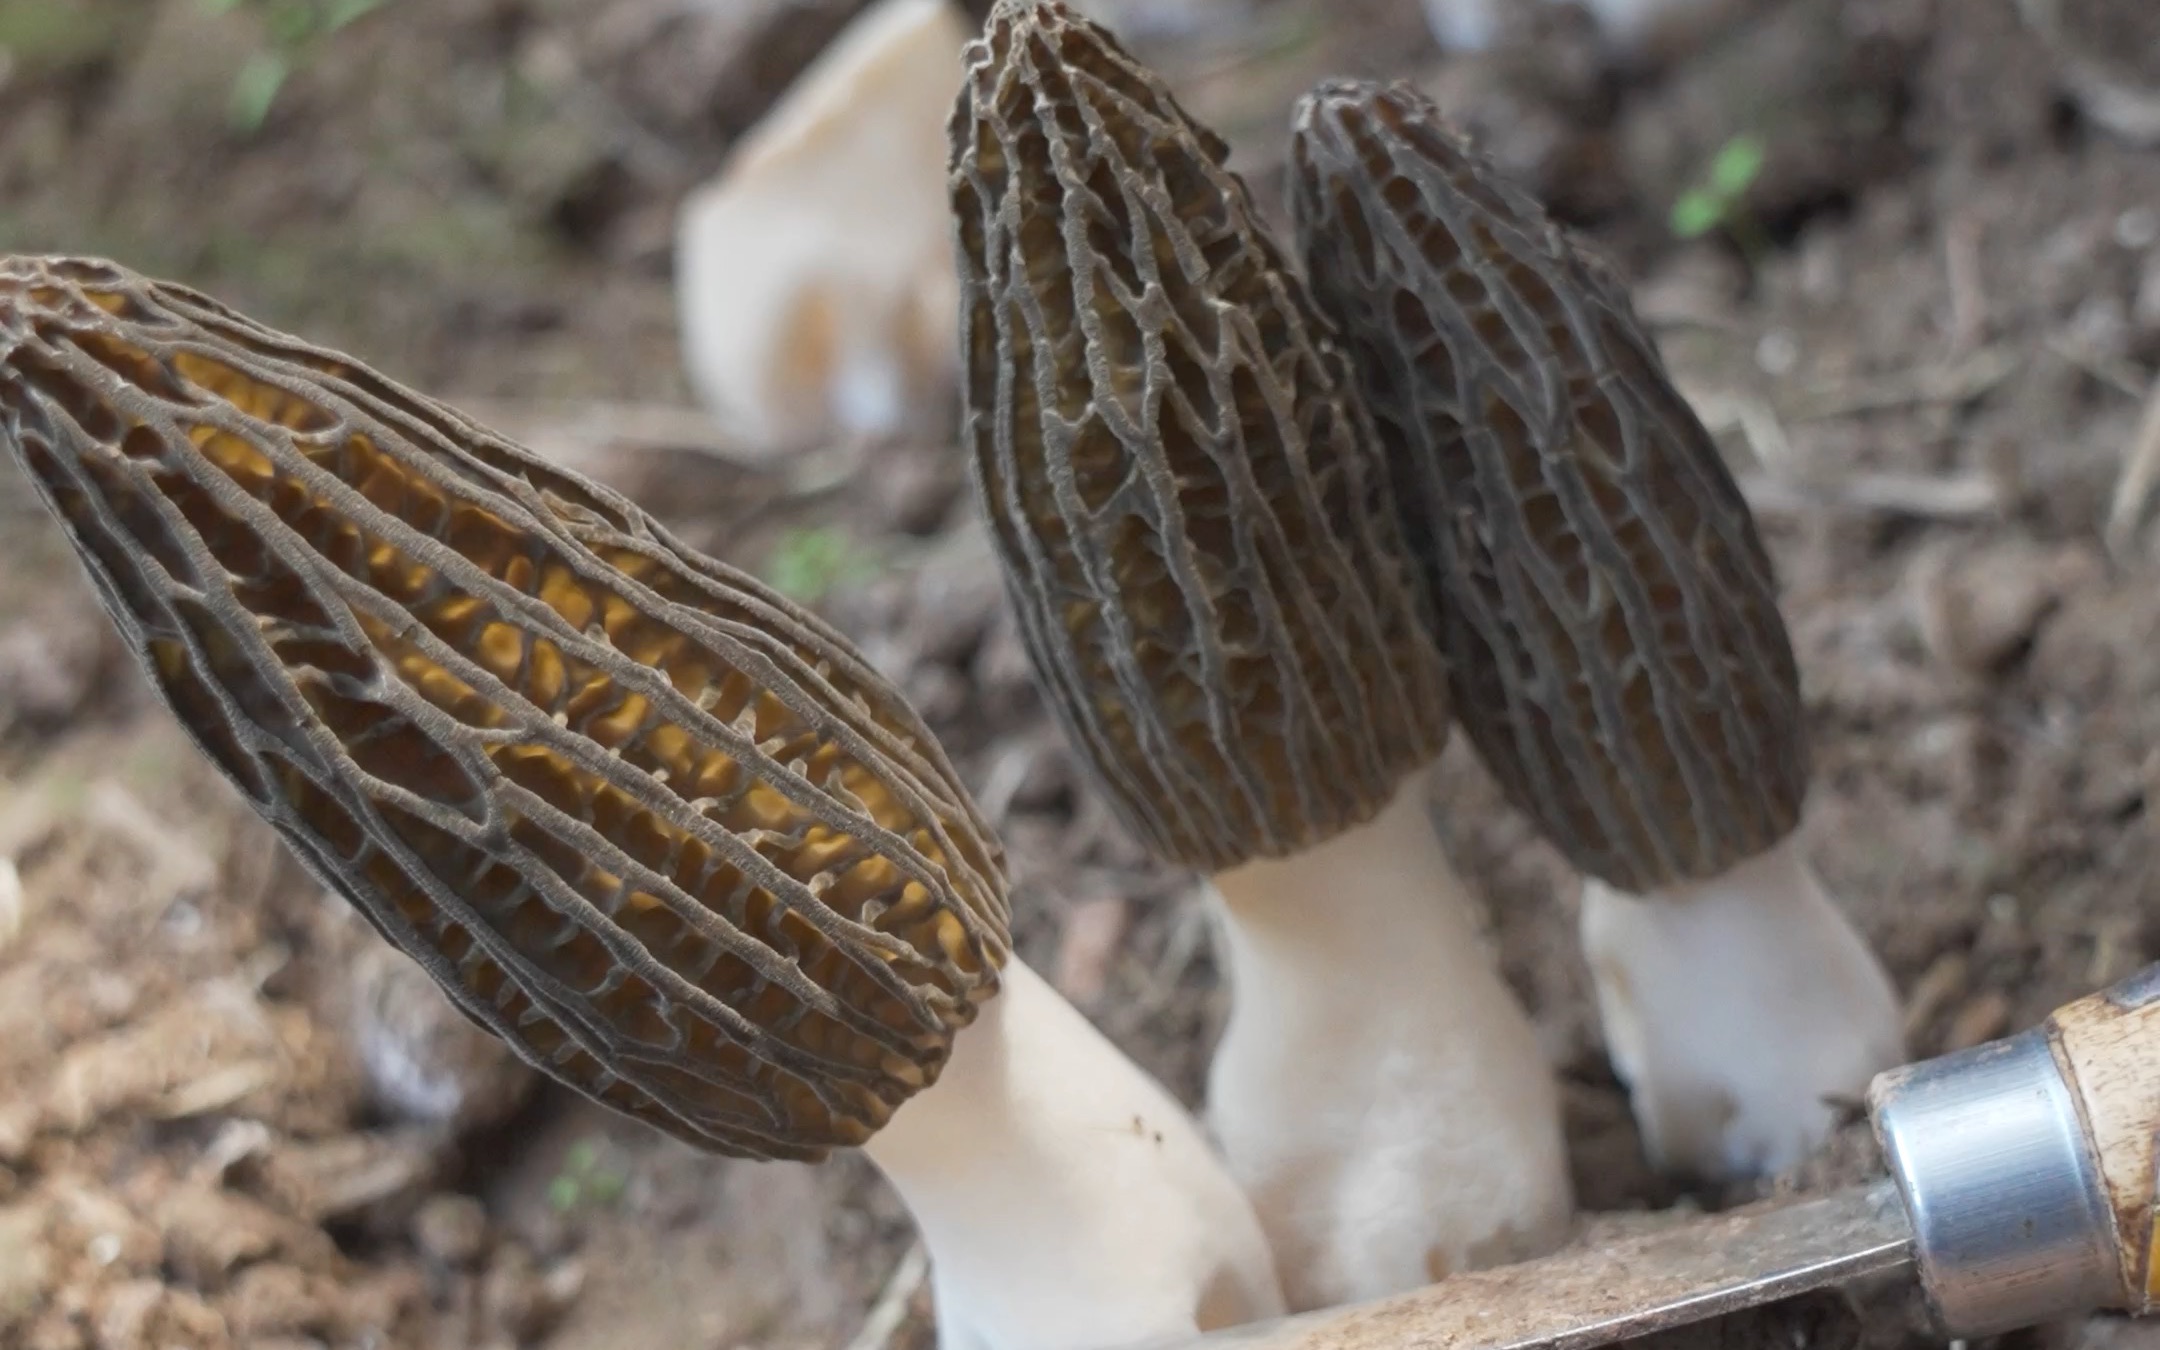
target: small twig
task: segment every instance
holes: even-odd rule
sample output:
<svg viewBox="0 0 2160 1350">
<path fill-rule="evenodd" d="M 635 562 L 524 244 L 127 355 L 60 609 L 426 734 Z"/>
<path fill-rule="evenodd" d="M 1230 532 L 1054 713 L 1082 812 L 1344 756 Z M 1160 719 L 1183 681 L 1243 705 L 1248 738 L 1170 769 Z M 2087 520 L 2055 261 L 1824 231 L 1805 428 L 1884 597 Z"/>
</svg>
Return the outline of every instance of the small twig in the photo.
<svg viewBox="0 0 2160 1350">
<path fill-rule="evenodd" d="M 2017 368 L 2022 357 L 2007 344 L 1997 344 L 1945 365 L 1923 367 L 1887 376 L 1839 381 L 1805 390 L 1782 413 L 1787 419 L 1798 421 L 1820 420 L 1922 404 L 1953 404 L 1966 402 L 1985 394 Z"/>
<path fill-rule="evenodd" d="M 2135 437 L 2128 450 L 2112 498 L 2104 535 L 2106 546 L 2118 557 L 2126 556 L 2134 545 L 2156 487 L 2160 487 L 2160 379 L 2155 380 L 2146 400 Z"/>
<path fill-rule="evenodd" d="M 1978 473 L 1938 476 L 1886 473 L 1861 473 L 1845 476 L 1832 483 L 1810 483 L 1763 473 L 1743 477 L 1740 486 L 1752 510 L 1763 515 L 1799 516 L 1825 508 L 1955 523 L 1987 519 L 2001 515 L 2007 506 L 2006 495 L 1994 476 Z"/>
<path fill-rule="evenodd" d="M 2046 349 L 2070 365 L 2131 399 L 2142 399 L 2146 391 L 2146 381 L 2141 371 L 2130 361 L 2098 353 L 2077 339 L 2055 332 L 2044 339 Z"/>
<path fill-rule="evenodd" d="M 857 1333 L 847 1344 L 846 1350 L 885 1350 L 906 1320 L 914 1297 L 928 1276 L 929 1262 L 925 1247 L 918 1241 L 911 1246 L 893 1270 Z"/>
<path fill-rule="evenodd" d="M 1735 390 L 1695 390 L 1683 388 L 1682 393 L 1707 429 L 1714 434 L 1736 429 L 1741 433 L 1753 461 L 1758 467 L 1774 472 L 1788 471 L 1796 461 L 1792 444 L 1773 406 L 1764 399 Z"/>
<path fill-rule="evenodd" d="M 1950 293 L 1950 350 L 1953 356 L 1963 357 L 1977 347 L 1985 331 L 1988 309 L 1981 262 L 1981 228 L 1976 218 L 1965 216 L 1955 221 L 1946 232 L 1944 245 L 1946 279 Z"/>
</svg>

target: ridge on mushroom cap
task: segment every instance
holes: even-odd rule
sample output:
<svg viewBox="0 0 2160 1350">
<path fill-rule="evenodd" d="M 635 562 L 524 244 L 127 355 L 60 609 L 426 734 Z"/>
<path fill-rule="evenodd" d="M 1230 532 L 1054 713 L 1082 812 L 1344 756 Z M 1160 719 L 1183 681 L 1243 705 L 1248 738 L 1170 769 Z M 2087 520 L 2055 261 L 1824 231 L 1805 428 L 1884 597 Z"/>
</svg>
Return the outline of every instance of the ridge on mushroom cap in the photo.
<svg viewBox="0 0 2160 1350">
<path fill-rule="evenodd" d="M 1049 0 L 1006 0 L 968 51 L 966 83 L 952 117 L 952 194 L 958 226 L 965 388 L 964 443 L 1039 686 L 1124 820 L 1164 858 L 1212 872 L 1257 856 L 1288 854 L 1372 816 L 1407 772 L 1437 755 L 1447 731 L 1445 675 L 1423 626 L 1369 421 L 1327 326 L 1263 229 L 1218 137 L 1190 119 L 1160 81 L 1102 29 Z"/>
<path fill-rule="evenodd" d="M 722 1154 L 808 1160 L 869 1137 L 909 1095 L 936 1079 L 955 1033 L 994 992 L 1009 938 L 1001 853 L 940 748 L 906 704 L 836 633 L 750 577 L 685 548 L 640 509 L 340 355 L 269 330 L 198 294 L 93 259 L 0 258 L 0 432 L 71 539 L 121 632 L 191 736 L 312 869 L 448 990 L 462 1010 L 544 1071 L 602 1102 Z"/>
<path fill-rule="evenodd" d="M 1705 428 L 1676 390 L 1617 278 L 1573 247 L 1534 200 L 1468 148 L 1415 89 L 1338 81 L 1319 86 L 1297 109 L 1292 175 L 1293 210 L 1316 298 L 1340 326 L 1365 386 L 1449 662 L 1456 715 L 1509 796 L 1582 871 L 1634 892 L 1716 874 L 1768 847 L 1794 828 L 1806 787 L 1806 750 L 1796 663 L 1777 607 L 1774 574 L 1749 509 Z"/>
</svg>

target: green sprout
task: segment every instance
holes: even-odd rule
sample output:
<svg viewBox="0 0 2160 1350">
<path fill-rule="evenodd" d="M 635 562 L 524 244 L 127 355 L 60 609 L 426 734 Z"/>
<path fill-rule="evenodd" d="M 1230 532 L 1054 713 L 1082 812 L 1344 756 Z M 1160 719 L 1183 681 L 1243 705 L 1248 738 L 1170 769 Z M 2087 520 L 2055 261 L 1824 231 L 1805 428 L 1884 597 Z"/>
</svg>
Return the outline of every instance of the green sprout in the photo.
<svg viewBox="0 0 2160 1350">
<path fill-rule="evenodd" d="M 765 567 L 765 579 L 778 591 L 808 606 L 818 603 L 837 585 L 863 579 L 876 571 L 876 558 L 858 546 L 842 528 L 826 526 L 789 530 L 776 544 Z"/>
<path fill-rule="evenodd" d="M 229 14 L 248 7 L 260 16 L 269 44 L 249 55 L 234 81 L 228 104 L 228 120 L 235 130 L 250 134 L 261 129 L 288 77 L 318 55 L 329 38 L 383 5 L 388 0 L 198 0 L 211 14 Z"/>
<path fill-rule="evenodd" d="M 1671 231 L 1680 239 L 1694 239 L 1722 227 L 1737 236 L 1759 236 L 1761 230 L 1743 206 L 1745 195 L 1760 176 L 1766 157 L 1766 147 L 1761 137 L 1750 133 L 1733 136 L 1718 149 L 1702 178 L 1681 193 L 1672 206 L 1669 219 Z"/>
<path fill-rule="evenodd" d="M 601 1140 L 587 1136 L 572 1144 L 565 1156 L 563 1168 L 549 1182 L 546 1193 L 549 1206 L 558 1212 L 567 1213 L 585 1206 L 610 1207 L 622 1198 L 627 1186 L 627 1178 L 616 1158 L 604 1156 Z"/>
</svg>

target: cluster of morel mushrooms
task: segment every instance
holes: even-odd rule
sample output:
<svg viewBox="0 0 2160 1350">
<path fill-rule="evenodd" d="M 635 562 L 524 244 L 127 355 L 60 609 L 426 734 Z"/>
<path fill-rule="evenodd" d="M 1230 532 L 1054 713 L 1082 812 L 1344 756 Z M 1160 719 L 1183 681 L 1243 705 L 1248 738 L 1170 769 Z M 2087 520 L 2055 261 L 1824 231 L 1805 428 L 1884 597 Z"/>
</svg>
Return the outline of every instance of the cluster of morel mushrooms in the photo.
<svg viewBox="0 0 2160 1350">
<path fill-rule="evenodd" d="M 128 644 L 194 739 L 317 875 L 526 1060 L 599 1101 L 722 1155 L 805 1160 L 860 1146 L 901 1192 L 930 1250 L 941 1345 L 956 1350 L 1116 1347 L 1382 1294 L 1560 1244 L 1572 1217 L 1554 1079 L 1528 1019 L 1499 977 L 1428 815 L 1428 771 L 1457 721 L 1510 797 L 1586 875 L 1582 934 L 1612 1052 L 1658 1162 L 1699 1175 L 1755 1175 L 1794 1163 L 1830 1129 L 1831 1098 L 1900 1058 L 1899 1023 L 1886 975 L 1815 880 L 1793 838 L 1808 775 L 1796 672 L 1766 556 L 1742 499 L 1615 281 L 1474 155 L 1409 88 L 1327 83 L 1297 108 L 1291 178 L 1302 278 L 1264 232 L 1223 146 L 1105 33 L 1051 0 L 1001 0 L 967 55 L 950 174 L 962 279 L 966 452 L 1041 688 L 1100 788 L 1159 856 L 1207 875 L 1235 1004 L 1209 1079 L 1209 1133 L 1011 953 L 1001 851 L 923 722 L 838 634 L 752 577 L 684 548 L 642 510 L 345 357 L 262 327 L 199 294 L 90 259 L 0 261 L 0 432 L 69 536 Z"/>
</svg>

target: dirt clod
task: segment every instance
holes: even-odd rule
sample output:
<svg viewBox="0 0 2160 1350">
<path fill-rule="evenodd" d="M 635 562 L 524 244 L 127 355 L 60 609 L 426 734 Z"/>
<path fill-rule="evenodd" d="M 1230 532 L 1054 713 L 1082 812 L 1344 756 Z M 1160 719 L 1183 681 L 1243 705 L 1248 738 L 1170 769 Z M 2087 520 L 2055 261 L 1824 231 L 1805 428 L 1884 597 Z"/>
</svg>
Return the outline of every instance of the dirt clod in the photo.
<svg viewBox="0 0 2160 1350">
<path fill-rule="evenodd" d="M 1984 547 L 1953 547 L 1924 555 L 1911 572 L 1917 625 L 1930 656 L 1958 674 L 1989 677 L 2030 649 L 2040 625 L 2063 604 L 2067 592 L 2094 583 L 2101 572 L 2101 563 L 2090 548 L 1993 542 Z"/>
</svg>

